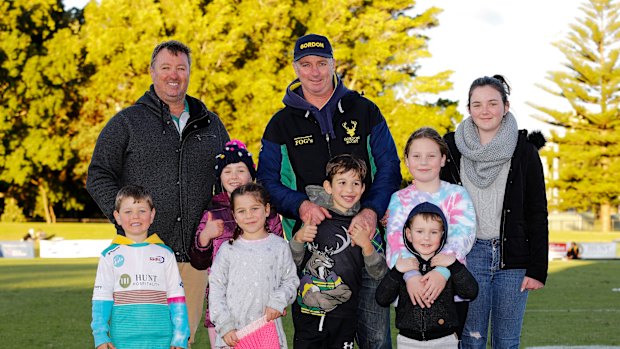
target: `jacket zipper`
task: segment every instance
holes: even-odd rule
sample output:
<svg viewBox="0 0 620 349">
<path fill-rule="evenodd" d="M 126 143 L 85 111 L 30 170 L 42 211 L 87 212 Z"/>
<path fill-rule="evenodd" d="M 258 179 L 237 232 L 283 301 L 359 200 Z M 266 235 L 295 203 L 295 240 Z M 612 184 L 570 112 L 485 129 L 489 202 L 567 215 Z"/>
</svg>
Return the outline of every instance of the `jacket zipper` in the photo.
<svg viewBox="0 0 620 349">
<path fill-rule="evenodd" d="M 426 321 L 425 323 L 426 315 L 426 308 L 423 308 L 421 313 L 422 331 L 421 330 L 422 340 L 425 341 L 426 339 L 425 335 L 426 329 Z"/>
<path fill-rule="evenodd" d="M 332 155 L 330 143 L 330 137 L 328 132 L 325 136 L 328 150 L 329 157 L 331 160 L 332 156 Z"/>
<path fill-rule="evenodd" d="M 181 240 L 183 257 L 182 255 L 180 259 L 184 262 L 189 262 L 189 250 L 187 247 L 184 234 L 184 229 L 186 224 L 183 214 L 184 210 L 182 188 L 183 190 L 182 181 L 182 175 L 183 155 L 184 145 L 186 141 L 193 133 L 197 132 L 197 130 L 192 130 L 187 133 L 187 137 L 183 137 L 183 130 L 180 131 L 180 142 L 178 164 L 178 171 L 179 209 L 179 215 L 181 226 Z M 202 116 L 186 124 L 185 128 L 189 127 L 205 117 L 203 114 Z M 198 139 L 200 142 L 201 140 L 199 137 Z"/>
</svg>

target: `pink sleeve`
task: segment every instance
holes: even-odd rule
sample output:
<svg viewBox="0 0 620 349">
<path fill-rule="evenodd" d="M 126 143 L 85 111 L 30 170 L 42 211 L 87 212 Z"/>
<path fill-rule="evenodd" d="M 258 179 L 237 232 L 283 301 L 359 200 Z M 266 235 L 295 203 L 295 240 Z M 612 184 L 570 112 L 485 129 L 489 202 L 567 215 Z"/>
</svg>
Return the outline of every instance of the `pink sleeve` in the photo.
<svg viewBox="0 0 620 349">
<path fill-rule="evenodd" d="M 283 237 L 283 232 L 281 220 L 279 214 L 278 214 L 272 209 L 267 219 L 267 222 L 269 229 L 272 233 L 281 237 Z"/>
</svg>

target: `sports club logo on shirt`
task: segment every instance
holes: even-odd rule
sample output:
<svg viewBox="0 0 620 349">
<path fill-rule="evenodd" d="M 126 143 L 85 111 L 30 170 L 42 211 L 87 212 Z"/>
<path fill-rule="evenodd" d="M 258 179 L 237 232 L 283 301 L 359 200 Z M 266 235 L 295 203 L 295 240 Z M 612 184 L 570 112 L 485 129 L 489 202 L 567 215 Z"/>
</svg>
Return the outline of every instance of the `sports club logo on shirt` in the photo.
<svg viewBox="0 0 620 349">
<path fill-rule="evenodd" d="M 122 255 L 117 255 L 113 257 L 113 263 L 114 267 L 118 268 L 122 266 L 123 266 L 124 262 L 124 256 Z"/>
<path fill-rule="evenodd" d="M 122 274 L 119 279 L 119 284 L 122 288 L 126 288 L 130 286 L 132 281 L 131 278 L 131 276 L 127 274 Z"/>
<path fill-rule="evenodd" d="M 346 132 L 348 136 L 349 137 L 344 137 L 344 142 L 347 144 L 358 144 L 360 140 L 360 136 L 356 136 L 355 133 L 356 133 L 357 121 L 353 120 L 351 120 L 350 126 L 348 126 L 348 122 L 343 122 L 342 125 Z"/>
<path fill-rule="evenodd" d="M 309 135 L 305 136 L 295 137 L 294 140 L 293 138 L 295 146 L 299 146 L 303 145 L 312 144 L 314 143 L 313 137 L 312 135 Z"/>
</svg>

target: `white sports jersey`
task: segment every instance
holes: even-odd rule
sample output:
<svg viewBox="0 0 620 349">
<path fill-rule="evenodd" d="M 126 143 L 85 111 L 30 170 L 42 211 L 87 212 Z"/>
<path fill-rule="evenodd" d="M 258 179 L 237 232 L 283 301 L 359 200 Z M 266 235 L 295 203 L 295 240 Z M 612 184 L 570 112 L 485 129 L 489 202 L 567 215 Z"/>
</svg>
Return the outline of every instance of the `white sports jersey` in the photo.
<svg viewBox="0 0 620 349">
<path fill-rule="evenodd" d="M 113 343 L 117 346 L 141 347 L 142 343 L 149 348 L 168 348 L 178 335 L 178 340 L 187 339 L 184 327 L 187 327 L 187 318 L 184 310 L 179 313 L 175 309 L 181 304 L 185 308 L 185 300 L 183 286 L 174 254 L 156 235 L 151 235 L 145 242 L 135 243 L 126 237 L 118 236 L 113 240 L 111 246 L 102 252 L 98 266 L 93 295 L 93 334 L 97 324 L 107 324 L 106 314 L 96 314 L 94 304 L 114 302 L 111 311 L 109 333 Z"/>
</svg>

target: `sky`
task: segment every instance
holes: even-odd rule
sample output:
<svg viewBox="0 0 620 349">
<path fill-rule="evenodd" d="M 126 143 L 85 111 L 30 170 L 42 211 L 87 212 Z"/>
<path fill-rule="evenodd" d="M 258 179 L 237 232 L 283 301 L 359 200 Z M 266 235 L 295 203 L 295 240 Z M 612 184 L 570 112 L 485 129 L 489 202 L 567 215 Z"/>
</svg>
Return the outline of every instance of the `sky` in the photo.
<svg viewBox="0 0 620 349">
<path fill-rule="evenodd" d="M 548 135 L 550 126 L 531 117 L 533 115 L 546 116 L 526 104 L 528 102 L 567 111 L 569 107 L 568 103 L 538 88 L 535 84 L 542 84 L 555 89 L 555 86 L 545 79 L 549 71 L 564 70 L 563 64 L 566 60 L 561 52 L 552 43 L 565 40 L 570 30 L 570 24 L 577 24 L 576 18 L 584 16 L 579 9 L 585 0 L 470 0 L 466 1 L 454 0 L 419 0 L 415 6 L 421 11 L 431 6 L 439 7 L 445 10 L 438 16 L 440 25 L 426 32 L 430 38 L 429 49 L 433 58 L 422 60 L 420 74 L 428 75 L 447 70 L 455 71 L 450 79 L 454 84 L 453 90 L 440 96 L 459 101 L 459 111 L 464 115 L 468 115 L 466 107 L 469 89 L 472 81 L 481 76 L 499 74 L 503 75 L 511 86 L 512 92 L 509 98 L 511 110 L 517 119 L 520 128 L 531 130 L 541 130 Z"/>
<path fill-rule="evenodd" d="M 544 116 L 525 103 L 529 102 L 562 110 L 568 110 L 568 104 L 537 87 L 536 84 L 542 84 L 554 88 L 545 78 L 549 71 L 563 70 L 564 56 L 552 43 L 565 39 L 570 29 L 569 25 L 575 23 L 577 17 L 583 17 L 579 8 L 585 0 L 418 0 L 414 7 L 414 13 L 418 13 L 431 6 L 442 8 L 443 12 L 439 16 L 440 25 L 423 33 L 430 38 L 429 47 L 432 58 L 421 60 L 420 75 L 431 75 L 444 70 L 454 70 L 451 80 L 454 84 L 454 90 L 441 94 L 441 97 L 459 101 L 459 111 L 464 115 L 468 115 L 466 105 L 469 86 L 474 79 L 487 75 L 501 74 L 506 77 L 513 91 L 509 97 L 511 104 L 511 110 L 516 117 L 520 128 L 531 130 L 541 130 L 548 135 L 550 126 L 533 118 L 532 115 Z M 64 0 L 65 7 L 83 7 L 88 0 Z"/>
</svg>

